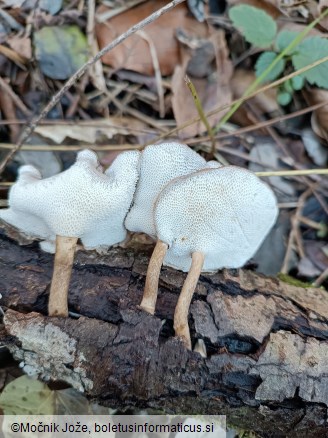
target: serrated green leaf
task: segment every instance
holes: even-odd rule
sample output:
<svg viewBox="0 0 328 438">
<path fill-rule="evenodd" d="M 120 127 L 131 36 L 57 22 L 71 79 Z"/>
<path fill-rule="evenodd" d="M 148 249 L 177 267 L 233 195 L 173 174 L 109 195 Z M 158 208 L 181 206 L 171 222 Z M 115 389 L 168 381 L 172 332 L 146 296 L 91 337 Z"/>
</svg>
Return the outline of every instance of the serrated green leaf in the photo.
<svg viewBox="0 0 328 438">
<path fill-rule="evenodd" d="M 68 78 L 86 62 L 88 58 L 88 50 L 86 37 L 76 25 L 69 26 L 54 26 L 44 27 L 40 30 L 34 33 L 35 56 L 39 63 L 40 68 L 43 73 L 50 78 L 63 80 Z"/>
<path fill-rule="evenodd" d="M 235 27 L 239 29 L 248 42 L 258 47 L 265 48 L 271 45 L 275 37 L 277 30 L 277 26 L 272 17 L 262 10 L 248 5 L 237 5 L 239 6 L 232 7 L 229 12 L 229 16 Z"/>
<path fill-rule="evenodd" d="M 302 41 L 298 47 L 298 50 L 292 56 L 292 62 L 295 69 L 296 70 L 300 69 L 313 63 L 328 55 L 328 41 L 320 37 L 316 36 L 314 37 L 310 37 Z M 328 61 L 318 66 L 311 69 L 301 74 L 310 84 L 314 84 L 323 88 L 328 88 Z"/>
<path fill-rule="evenodd" d="M 255 66 L 256 76 L 259 77 L 274 61 L 277 57 L 277 53 L 269 51 L 271 52 L 265 52 L 260 55 L 257 61 Z M 266 75 L 265 80 L 266 81 L 273 81 L 283 72 L 285 65 L 285 60 L 281 59 L 271 71 Z"/>
<path fill-rule="evenodd" d="M 0 407 L 6 415 L 51 415 L 55 413 L 54 393 L 43 383 L 37 380 L 32 379 L 26 376 L 23 376 L 16 379 L 7 385 L 0 396 Z"/>
<path fill-rule="evenodd" d="M 288 105 L 291 101 L 292 99 L 292 95 L 289 93 L 285 91 L 279 91 L 277 96 L 277 100 L 280 105 L 284 106 Z"/>
<path fill-rule="evenodd" d="M 304 85 L 304 78 L 301 76 L 296 76 L 292 78 L 291 77 L 291 82 L 292 86 L 295 91 L 298 91 L 302 89 Z"/>
<path fill-rule="evenodd" d="M 280 52 L 282 52 L 285 48 L 289 46 L 289 45 L 299 34 L 299 32 L 291 31 L 283 31 L 279 32 L 275 43 L 276 49 Z M 291 50 L 292 51 L 289 50 L 285 55 L 289 55 L 293 53 L 297 50 L 298 50 L 298 45 Z"/>
</svg>

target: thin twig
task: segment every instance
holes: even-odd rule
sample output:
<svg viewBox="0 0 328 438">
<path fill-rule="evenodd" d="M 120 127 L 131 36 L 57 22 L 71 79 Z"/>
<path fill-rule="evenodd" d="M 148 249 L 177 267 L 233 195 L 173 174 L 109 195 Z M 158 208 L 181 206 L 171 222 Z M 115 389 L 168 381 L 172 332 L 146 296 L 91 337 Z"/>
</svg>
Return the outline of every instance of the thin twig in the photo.
<svg viewBox="0 0 328 438">
<path fill-rule="evenodd" d="M 295 214 L 291 220 L 292 227 L 289 236 L 288 242 L 284 259 L 283 264 L 281 268 L 281 273 L 287 274 L 289 270 L 289 262 L 291 257 L 294 244 L 297 239 L 298 241 L 299 225 L 299 218 L 301 214 L 306 200 L 310 195 L 313 189 L 309 188 L 303 192 L 299 198 L 298 203 Z M 300 253 L 304 252 L 302 247 Z"/>
<path fill-rule="evenodd" d="M 328 266 L 313 283 L 313 286 L 316 287 L 320 287 L 321 285 L 325 280 L 328 276 Z"/>
<path fill-rule="evenodd" d="M 4 79 L 0 76 L 0 89 L 2 88 L 11 98 L 12 100 L 15 104 L 17 108 L 21 110 L 26 117 L 29 117 L 31 114 L 31 112 L 25 105 L 22 101 L 14 92 Z"/>
<path fill-rule="evenodd" d="M 194 103 L 200 118 L 204 125 L 207 131 L 210 138 L 212 144 L 211 153 L 211 159 L 214 155 L 215 151 L 215 145 L 216 143 L 214 135 L 214 131 L 211 126 L 207 118 L 203 109 L 201 101 L 199 97 L 196 89 L 194 85 L 188 76 L 187 74 L 184 79 L 186 84 L 190 91 L 194 101 Z"/>
<path fill-rule="evenodd" d="M 295 170 L 283 171 L 285 170 L 277 171 L 259 172 L 255 172 L 256 175 L 260 177 L 279 176 L 287 177 L 290 176 L 296 176 L 317 175 L 328 175 L 328 168 L 324 169 L 311 169 Z"/>
<path fill-rule="evenodd" d="M 326 232 L 327 230 L 327 226 L 323 223 L 319 223 L 306 217 L 300 215 L 299 220 L 301 223 L 306 225 L 311 228 L 322 232 Z"/>
<path fill-rule="evenodd" d="M 21 146 L 21 150 L 36 151 L 54 151 L 67 152 L 78 151 L 84 148 L 88 148 L 88 145 L 45 145 L 32 145 L 26 144 Z M 132 150 L 136 150 L 141 149 L 142 146 L 138 144 L 137 145 L 129 144 L 113 144 L 109 145 L 90 145 L 90 148 L 95 151 L 115 151 Z M 6 143 L 0 143 L 0 150 L 3 149 L 11 150 L 16 147 L 14 144 Z"/>
<path fill-rule="evenodd" d="M 7 164 L 15 154 L 26 141 L 33 132 L 38 123 L 46 116 L 53 107 L 57 104 L 68 89 L 77 82 L 88 69 L 92 65 L 102 58 L 104 55 L 124 41 L 130 36 L 154 21 L 177 5 L 184 2 L 186 0 L 173 0 L 168 4 L 156 11 L 152 14 L 130 28 L 105 47 L 73 74 L 63 86 L 52 98 L 37 117 L 33 118 L 31 122 L 24 130 L 17 143 L 15 148 L 9 152 L 0 165 L 0 175 L 1 175 Z"/>
<path fill-rule="evenodd" d="M 151 57 L 155 74 L 155 78 L 158 96 L 159 102 L 159 112 L 160 118 L 164 118 L 165 114 L 165 110 L 164 91 L 162 78 L 159 61 L 157 54 L 156 47 L 154 43 L 150 37 L 147 33 L 143 31 L 139 31 L 137 34 L 143 39 L 145 40 L 149 47 Z"/>
</svg>

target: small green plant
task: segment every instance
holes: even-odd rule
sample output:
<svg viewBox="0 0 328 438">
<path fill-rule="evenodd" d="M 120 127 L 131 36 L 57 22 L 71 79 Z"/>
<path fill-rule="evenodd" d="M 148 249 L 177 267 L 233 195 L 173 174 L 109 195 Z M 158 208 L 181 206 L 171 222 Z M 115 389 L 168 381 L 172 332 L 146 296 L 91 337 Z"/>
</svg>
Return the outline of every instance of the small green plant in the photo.
<svg viewBox="0 0 328 438">
<path fill-rule="evenodd" d="M 260 77 L 263 73 L 290 44 L 299 34 L 298 32 L 285 30 L 278 32 L 276 24 L 272 17 L 262 10 L 248 5 L 238 5 L 230 9 L 229 16 L 235 27 L 239 29 L 247 41 L 257 47 L 271 49 L 262 53 L 259 57 L 255 66 L 256 76 Z M 328 52 L 328 41 L 318 36 L 312 36 L 304 39 L 292 49 L 287 51 L 266 76 L 265 81 L 274 81 L 282 75 L 287 65 L 291 65 L 296 70 L 300 69 L 326 56 Z M 288 105 L 292 99 L 294 91 L 301 90 L 306 79 L 311 84 L 328 89 L 328 63 L 324 62 L 318 66 L 311 69 L 283 83 L 278 90 L 277 100 L 282 105 Z"/>
</svg>

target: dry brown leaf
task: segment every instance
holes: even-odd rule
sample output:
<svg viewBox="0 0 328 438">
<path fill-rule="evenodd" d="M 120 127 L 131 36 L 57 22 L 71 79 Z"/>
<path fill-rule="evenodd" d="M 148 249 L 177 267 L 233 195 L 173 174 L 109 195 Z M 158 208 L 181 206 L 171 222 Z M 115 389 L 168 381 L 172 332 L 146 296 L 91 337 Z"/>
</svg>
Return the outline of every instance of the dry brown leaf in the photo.
<svg viewBox="0 0 328 438">
<path fill-rule="evenodd" d="M 191 78 L 203 107 L 205 113 L 215 108 L 219 105 L 229 104 L 231 100 L 230 80 L 232 73 L 232 65 L 228 55 L 228 51 L 223 31 L 217 31 L 211 36 L 210 40 L 214 46 L 216 54 L 216 72 L 208 78 Z M 198 116 L 198 113 L 190 91 L 186 85 L 184 79 L 191 56 L 190 48 L 187 52 L 182 46 L 182 52 L 184 57 L 183 64 L 176 67 L 172 80 L 172 92 L 173 90 L 172 104 L 173 110 L 177 124 L 179 125 Z M 180 136 L 183 138 L 195 136 L 207 130 L 200 120 L 198 123 L 191 125 L 180 131 Z M 212 127 L 222 118 L 226 111 L 207 118 Z"/>
<path fill-rule="evenodd" d="M 149 24 L 144 31 L 153 42 L 156 50 L 162 76 L 171 75 L 175 67 L 180 61 L 178 43 L 175 36 L 176 30 L 179 26 L 200 37 L 206 37 L 208 32 L 206 24 L 198 22 L 188 14 L 188 10 L 186 4 L 181 4 L 162 16 L 153 23 Z M 112 51 L 103 56 L 102 61 L 116 69 L 129 69 L 143 74 L 154 75 L 154 67 L 148 44 L 144 39 L 137 35 L 133 35 L 122 43 Z M 134 25 L 168 3 L 168 1 L 158 0 L 151 0 L 133 8 L 111 19 L 104 23 L 97 23 L 95 29 L 100 49 L 107 45 L 114 39 Z M 108 9 L 102 6 L 96 11 L 99 15 Z"/>
<path fill-rule="evenodd" d="M 328 142 L 328 90 L 312 87 L 314 88 L 308 88 L 304 93 L 306 100 L 309 105 L 312 105 L 323 102 L 327 102 L 327 106 L 322 107 L 316 110 L 312 113 L 311 120 L 312 129 L 316 134 L 327 142 Z"/>
<path fill-rule="evenodd" d="M 11 37 L 6 40 L 7 43 L 10 47 L 12 49 L 19 55 L 24 59 L 28 61 L 31 59 L 32 55 L 32 51 L 31 40 L 30 38 L 25 36 L 21 37 L 20 37 L 16 35 Z"/>
<path fill-rule="evenodd" d="M 110 139 L 118 134 L 125 135 L 130 135 L 134 133 L 133 130 L 134 128 L 138 134 L 138 131 L 145 128 L 144 124 L 136 119 L 127 117 L 112 117 L 108 119 L 92 120 L 92 126 L 89 121 L 81 121 L 73 125 L 69 124 L 65 125 L 41 125 L 36 127 L 35 132 L 44 137 L 50 139 L 55 143 L 60 144 L 67 138 L 73 139 L 91 144 L 95 143 L 103 138 Z"/>
<path fill-rule="evenodd" d="M 317 15 L 314 16 L 316 17 L 326 10 L 328 7 L 328 0 L 319 0 L 319 2 L 317 6 Z M 321 26 L 326 29 L 328 29 L 328 17 L 324 17 L 320 22 L 320 26 Z"/>
<path fill-rule="evenodd" d="M 253 104 L 260 114 L 265 113 L 269 114 L 273 113 L 274 114 L 281 113 L 281 109 L 277 102 L 276 93 L 276 89 L 270 89 L 266 91 L 258 94 L 249 101 Z M 256 79 L 255 73 L 251 71 L 242 69 L 236 69 L 232 77 L 231 84 L 231 89 L 233 94 L 233 98 L 236 99 L 241 98 L 247 89 Z M 254 118 L 248 112 L 244 105 L 233 115 L 233 120 L 241 126 L 247 126 L 254 123 Z"/>
<path fill-rule="evenodd" d="M 277 22 L 279 31 L 283 31 L 281 30 L 288 31 L 299 32 L 299 33 L 305 30 L 306 26 L 306 24 L 302 24 L 290 22 L 283 21 L 279 21 Z M 308 32 L 307 36 L 324 36 L 324 34 L 319 30 L 315 28 L 316 29 L 312 29 Z"/>
</svg>

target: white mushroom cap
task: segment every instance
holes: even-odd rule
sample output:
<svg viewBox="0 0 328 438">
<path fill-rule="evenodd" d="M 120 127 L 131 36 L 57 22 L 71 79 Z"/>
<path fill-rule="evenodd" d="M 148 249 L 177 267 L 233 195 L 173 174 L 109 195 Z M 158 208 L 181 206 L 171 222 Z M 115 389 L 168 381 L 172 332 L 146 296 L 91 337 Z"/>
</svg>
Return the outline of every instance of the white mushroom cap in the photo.
<svg viewBox="0 0 328 438">
<path fill-rule="evenodd" d="M 139 166 L 139 171 L 140 175 L 132 207 L 126 218 L 125 225 L 128 230 L 136 232 L 143 232 L 155 237 L 156 233 L 153 216 L 154 204 L 159 193 L 168 182 L 177 177 L 185 175 L 206 167 L 206 161 L 199 155 L 186 145 L 173 142 L 156 145 L 150 145 L 145 148 L 141 155 Z"/>
<path fill-rule="evenodd" d="M 124 220 L 132 201 L 138 177 L 137 165 L 139 158 L 139 152 L 135 151 L 122 153 L 104 175 L 102 172 L 96 154 L 88 149 L 78 153 L 76 161 L 69 169 L 59 174 L 42 180 L 39 171 L 32 166 L 24 166 L 20 169 L 18 181 L 12 186 L 9 195 L 9 209 L 0 211 L 0 218 L 13 225 L 27 234 L 54 242 L 56 235 L 81 238 L 82 242 L 86 248 L 94 248 L 100 246 L 108 246 L 124 240 L 126 233 L 124 226 Z"/>
<path fill-rule="evenodd" d="M 278 214 L 276 199 L 271 189 L 250 171 L 234 166 L 226 166 L 216 169 L 206 169 L 174 180 L 165 187 L 158 197 L 155 206 L 154 216 L 158 238 L 169 245 L 163 264 L 185 271 L 189 270 L 191 263 L 191 254 L 197 251 L 205 253 L 205 259 L 202 271 L 213 271 L 224 267 L 229 268 L 237 268 L 243 266 L 254 254 L 275 222 Z"/>
</svg>

